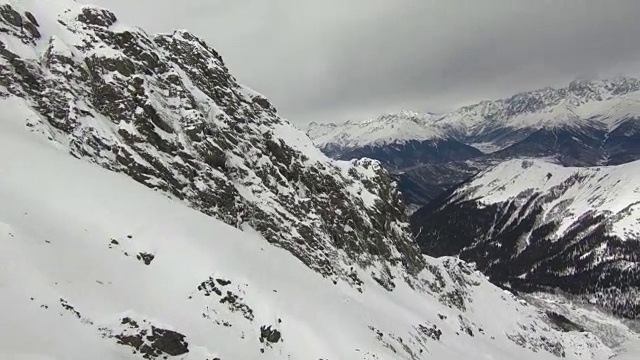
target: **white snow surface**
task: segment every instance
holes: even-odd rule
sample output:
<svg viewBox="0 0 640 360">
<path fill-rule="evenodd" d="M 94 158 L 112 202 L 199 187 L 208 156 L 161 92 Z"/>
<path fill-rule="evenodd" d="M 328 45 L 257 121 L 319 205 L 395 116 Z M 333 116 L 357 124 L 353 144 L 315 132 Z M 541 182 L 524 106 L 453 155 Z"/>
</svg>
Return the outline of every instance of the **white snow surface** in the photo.
<svg viewBox="0 0 640 360">
<path fill-rule="evenodd" d="M 478 199 L 482 204 L 492 204 L 517 199 L 520 194 L 538 193 L 542 195 L 555 195 L 554 201 L 546 205 L 546 215 L 549 220 L 553 217 L 562 221 L 561 229 L 566 230 L 568 226 L 585 214 L 591 212 L 606 215 L 612 225 L 611 232 L 623 238 L 640 238 L 640 165 L 640 161 L 614 166 L 584 168 L 572 167 L 565 167 L 537 159 L 506 161 L 477 175 L 475 179 L 457 190 L 457 194 L 465 194 L 466 197 Z"/>
<path fill-rule="evenodd" d="M 402 280 L 391 293 L 369 279 L 362 293 L 344 283 L 335 284 L 309 269 L 288 252 L 270 245 L 253 232 L 237 230 L 123 176 L 71 157 L 45 138 L 35 135 L 25 127 L 24 119 L 34 115 L 25 107 L 3 105 L 0 117 L 0 305 L 0 359 L 59 360 L 99 359 L 104 360 L 142 359 L 131 348 L 117 343 L 113 335 L 132 333 L 121 321 L 127 316 L 145 328 L 152 326 L 185 334 L 189 352 L 172 358 L 187 360 L 224 359 L 483 359 L 556 359 L 545 347 L 561 346 L 568 359 L 605 359 L 615 353 L 590 333 L 563 333 L 552 329 L 535 308 L 490 284 L 486 279 L 455 258 L 426 259 L 432 269 L 423 271 L 414 282 L 418 289 L 412 289 Z M 232 282 L 220 288 L 238 295 L 237 302 L 253 309 L 251 319 L 220 301 L 216 295 L 204 296 L 197 287 L 211 276 Z M 270 325 L 282 332 L 282 341 L 268 345 L 259 341 L 261 325 Z M 453 306 L 445 299 L 456 290 L 464 297 L 464 309 Z M 420 324 L 443 331 L 438 341 L 420 330 Z M 148 266 L 134 257 L 141 252 L 156 256 Z M 507 337 L 524 340 L 522 348 Z"/>
</svg>

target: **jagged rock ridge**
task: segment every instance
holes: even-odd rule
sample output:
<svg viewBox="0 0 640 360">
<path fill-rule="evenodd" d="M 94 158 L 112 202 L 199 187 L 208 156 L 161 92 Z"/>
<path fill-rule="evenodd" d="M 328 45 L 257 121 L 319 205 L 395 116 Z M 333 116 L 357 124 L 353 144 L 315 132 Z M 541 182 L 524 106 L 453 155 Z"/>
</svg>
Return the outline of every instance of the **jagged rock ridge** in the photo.
<svg viewBox="0 0 640 360">
<path fill-rule="evenodd" d="M 196 36 L 186 31 L 177 31 L 172 34 L 152 35 L 120 23 L 115 15 L 106 9 L 61 2 L 23 10 L 19 4 L 4 3 L 0 9 L 0 97 L 10 100 L 11 106 L 32 108 L 32 116 L 26 120 L 29 127 L 69 151 L 74 156 L 91 161 L 111 170 L 125 173 L 139 182 L 186 202 L 190 206 L 236 227 L 252 226 L 269 241 L 288 250 L 309 266 L 325 275 L 356 283 L 348 274 L 348 264 L 372 265 L 373 276 L 389 289 L 394 286 L 387 265 L 403 265 L 411 274 L 422 269 L 422 260 L 410 237 L 397 190 L 382 168 L 373 160 L 333 163 L 317 151 L 307 137 L 278 116 L 273 105 L 262 96 L 239 84 L 229 72 L 219 54 Z"/>
</svg>

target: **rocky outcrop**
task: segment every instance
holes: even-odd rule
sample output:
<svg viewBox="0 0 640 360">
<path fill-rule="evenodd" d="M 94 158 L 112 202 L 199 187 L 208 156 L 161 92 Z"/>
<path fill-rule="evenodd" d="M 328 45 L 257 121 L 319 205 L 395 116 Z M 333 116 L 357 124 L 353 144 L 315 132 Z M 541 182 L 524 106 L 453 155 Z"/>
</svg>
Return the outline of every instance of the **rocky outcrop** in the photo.
<svg viewBox="0 0 640 360">
<path fill-rule="evenodd" d="M 169 356 L 177 356 L 185 354 L 189 352 L 189 345 L 184 335 L 175 331 L 160 328 L 151 324 L 146 320 L 136 320 L 129 317 L 121 318 L 120 327 L 117 331 L 105 328 L 101 329 L 105 338 L 114 338 L 119 344 L 131 347 L 134 354 L 139 352 L 144 359 L 165 359 Z"/>
<path fill-rule="evenodd" d="M 317 151 L 307 137 L 277 115 L 275 107 L 264 97 L 239 84 L 229 72 L 219 54 L 199 38 L 186 31 L 151 36 L 139 29 L 125 26 L 108 10 L 78 5 L 60 14 L 50 27 L 55 31 L 41 34 L 28 28 L 38 29 L 38 19 L 21 9 L 5 4 L 0 11 L 0 97 L 17 99 L 39 117 L 28 125 L 52 141 L 66 147 L 72 155 L 125 174 L 148 187 L 164 192 L 207 214 L 239 228 L 250 227 L 260 232 L 266 240 L 288 250 L 306 264 L 326 276 L 353 282 L 345 269 L 355 263 L 365 266 L 381 264 L 373 273 L 389 290 L 394 286 L 388 267 L 401 266 L 410 274 L 422 269 L 422 260 L 410 237 L 400 196 L 386 173 L 378 163 L 368 160 L 334 163 Z"/>
</svg>

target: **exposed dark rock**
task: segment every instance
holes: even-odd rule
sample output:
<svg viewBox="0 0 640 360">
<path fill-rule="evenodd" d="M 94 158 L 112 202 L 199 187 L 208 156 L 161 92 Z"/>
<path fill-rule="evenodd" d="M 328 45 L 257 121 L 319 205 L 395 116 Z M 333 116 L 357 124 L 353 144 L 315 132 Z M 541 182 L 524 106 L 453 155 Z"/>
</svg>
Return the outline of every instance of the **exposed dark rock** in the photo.
<svg viewBox="0 0 640 360">
<path fill-rule="evenodd" d="M 524 348 L 528 348 L 535 352 L 542 350 L 546 351 L 558 357 L 562 358 L 566 357 L 566 352 L 563 345 L 559 342 L 551 340 L 543 336 L 536 336 L 535 334 L 523 333 L 518 333 L 514 334 L 507 334 L 507 338 L 516 344 Z"/>
<path fill-rule="evenodd" d="M 231 281 L 230 280 L 222 279 L 218 278 L 217 280 L 216 278 L 216 282 L 222 286 L 225 286 L 231 284 Z"/>
<path fill-rule="evenodd" d="M 419 330 L 425 335 L 433 339 L 434 340 L 439 341 L 442 334 L 442 330 L 438 329 L 436 325 L 427 326 L 422 324 L 419 325 Z"/>
<path fill-rule="evenodd" d="M 125 317 L 121 319 L 121 324 L 126 325 L 128 325 L 134 328 L 139 328 L 139 326 L 137 322 L 129 317 Z"/>
<path fill-rule="evenodd" d="M 37 27 L 41 26 L 40 25 L 32 13 L 28 11 L 27 10 L 24 14 L 27 19 L 30 22 Z"/>
<path fill-rule="evenodd" d="M 81 319 L 82 317 L 80 313 L 71 305 L 65 300 L 66 299 L 61 298 L 59 300 L 62 307 L 66 310 L 72 313 L 76 318 Z"/>
<path fill-rule="evenodd" d="M 555 312 L 547 311 L 546 314 L 548 319 L 554 324 L 556 328 L 566 332 L 573 331 L 577 331 L 582 332 L 586 330 L 583 327 L 570 320 L 563 315 Z"/>
<path fill-rule="evenodd" d="M 172 356 L 177 356 L 188 352 L 188 343 L 184 340 L 185 336 L 174 331 L 152 327 L 152 335 L 147 337 L 147 340 L 151 342 L 150 347 L 155 349 L 160 352 L 168 354 Z"/>
<path fill-rule="evenodd" d="M 280 341 L 281 339 L 281 333 L 277 329 L 273 329 L 269 326 L 264 325 L 260 327 L 260 337 L 259 339 L 261 343 L 265 342 L 266 341 L 270 343 L 276 343 Z"/>
<path fill-rule="evenodd" d="M 165 358 L 168 356 L 177 356 L 185 354 L 189 352 L 188 344 L 185 339 L 184 335 L 174 331 L 160 328 L 150 325 L 145 320 L 143 325 L 130 318 L 126 317 L 121 320 L 121 324 L 126 326 L 131 330 L 135 330 L 134 332 L 130 331 L 123 333 L 113 335 L 109 329 L 102 329 L 106 334 L 106 336 L 116 338 L 119 344 L 130 346 L 142 354 L 145 359 L 150 359 Z"/>
<path fill-rule="evenodd" d="M 226 304 L 227 308 L 232 312 L 238 312 L 246 319 L 250 321 L 254 321 L 253 309 L 243 302 L 243 298 L 232 291 L 228 290 L 223 294 L 221 288 L 230 285 L 231 281 L 223 279 L 215 279 L 211 277 L 200 284 L 196 289 L 208 297 L 214 295 L 220 297 L 219 303 Z"/>
<path fill-rule="evenodd" d="M 86 24 L 91 25 L 95 25 L 105 27 L 109 27 L 114 24 L 117 20 L 116 16 L 111 12 L 105 9 L 101 9 L 88 7 L 82 9 L 82 13 L 77 16 L 77 20 Z"/>
<path fill-rule="evenodd" d="M 16 11 L 10 4 L 5 4 L 0 6 L 0 16 L 8 23 L 16 27 L 22 27 L 23 23 L 23 19 L 19 12 Z"/>
<path fill-rule="evenodd" d="M 155 255 L 148 253 L 141 252 L 135 257 L 139 260 L 145 263 L 145 265 L 150 265 L 153 260 L 154 260 L 155 256 Z"/>
<path fill-rule="evenodd" d="M 463 332 L 472 337 L 474 337 L 474 333 L 472 328 L 471 325 L 468 320 L 461 315 L 458 316 L 458 317 L 460 329 L 461 332 Z"/>
<path fill-rule="evenodd" d="M 39 31 L 35 25 L 30 22 L 25 22 L 23 26 L 26 31 L 29 32 L 32 38 L 39 39 L 41 38 L 41 35 Z"/>
<path fill-rule="evenodd" d="M 214 281 L 214 279 L 210 277 L 209 279 L 201 283 L 197 288 L 197 290 L 203 292 L 204 296 L 209 296 L 213 293 L 217 294 L 218 296 L 222 296 L 222 291 L 219 289 Z M 225 286 L 225 285 L 220 284 L 220 285 Z"/>
<path fill-rule="evenodd" d="M 231 291 L 227 291 L 226 295 L 220 299 L 220 304 L 227 304 L 228 308 L 233 312 L 240 312 L 247 320 L 252 321 L 254 320 L 253 310 L 247 305 L 243 303 L 241 298 L 236 294 L 232 293 Z"/>
</svg>

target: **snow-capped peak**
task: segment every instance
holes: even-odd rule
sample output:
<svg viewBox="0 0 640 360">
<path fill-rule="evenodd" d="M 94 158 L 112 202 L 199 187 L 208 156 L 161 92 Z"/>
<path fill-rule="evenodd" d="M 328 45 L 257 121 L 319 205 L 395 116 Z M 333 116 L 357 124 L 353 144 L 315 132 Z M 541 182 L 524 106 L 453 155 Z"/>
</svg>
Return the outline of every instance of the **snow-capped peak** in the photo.
<svg viewBox="0 0 640 360">
<path fill-rule="evenodd" d="M 640 79 L 621 77 L 608 80 L 577 80 L 562 88 L 547 87 L 532 91 L 518 93 L 508 98 L 492 101 L 484 100 L 476 104 L 465 106 L 452 112 L 438 115 L 426 113 L 402 112 L 384 115 L 377 118 L 359 122 L 351 121 L 340 124 L 314 124 L 308 128 L 307 133 L 321 149 L 330 146 L 353 147 L 370 145 L 377 146 L 392 143 L 401 143 L 411 140 L 421 141 L 441 137 L 452 137 L 464 142 L 473 142 L 499 130 L 517 131 L 572 126 L 598 126 L 604 128 L 614 128 L 619 121 L 615 114 L 640 115 L 636 105 L 626 108 L 626 104 L 634 104 L 640 101 Z"/>
<path fill-rule="evenodd" d="M 393 113 L 384 114 L 374 118 L 361 121 L 349 120 L 341 124 L 323 123 L 310 123 L 307 129 L 307 133 L 318 146 L 331 145 L 337 145 L 344 148 L 353 148 L 370 145 L 380 146 L 392 143 L 402 143 L 413 140 L 421 141 L 442 138 L 444 134 L 443 130 L 433 124 L 441 115 L 429 113 L 421 113 L 410 111 L 402 111 Z"/>
</svg>

